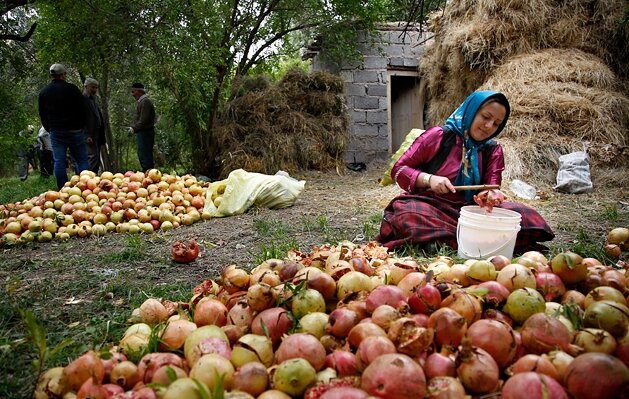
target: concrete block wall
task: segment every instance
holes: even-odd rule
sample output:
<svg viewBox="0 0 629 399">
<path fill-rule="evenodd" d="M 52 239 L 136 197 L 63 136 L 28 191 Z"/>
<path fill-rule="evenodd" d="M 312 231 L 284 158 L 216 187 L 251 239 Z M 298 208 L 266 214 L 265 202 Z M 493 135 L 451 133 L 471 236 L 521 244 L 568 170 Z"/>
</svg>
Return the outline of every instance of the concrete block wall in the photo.
<svg viewBox="0 0 629 399">
<path fill-rule="evenodd" d="M 366 36 L 359 37 L 358 49 L 363 56 L 362 62 L 345 63 L 340 69 L 332 67 L 324 62 L 321 56 L 314 57 L 312 64 L 313 71 L 324 71 L 338 73 L 344 80 L 344 93 L 346 97 L 350 119 L 350 140 L 343 159 L 347 162 L 369 162 L 375 159 L 388 159 L 391 155 L 389 151 L 388 88 L 389 71 L 394 70 L 413 71 L 417 69 L 424 48 L 423 44 L 431 34 L 424 32 L 420 32 L 418 27 L 410 27 L 404 32 L 405 23 L 384 25 L 375 39 L 375 45 L 371 45 L 374 39 L 368 40 Z"/>
</svg>

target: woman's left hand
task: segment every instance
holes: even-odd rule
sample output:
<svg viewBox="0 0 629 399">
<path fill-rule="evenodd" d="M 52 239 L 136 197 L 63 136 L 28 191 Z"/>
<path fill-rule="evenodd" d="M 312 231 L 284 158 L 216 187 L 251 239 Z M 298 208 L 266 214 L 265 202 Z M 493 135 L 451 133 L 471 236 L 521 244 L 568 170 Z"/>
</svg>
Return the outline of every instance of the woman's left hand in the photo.
<svg viewBox="0 0 629 399">
<path fill-rule="evenodd" d="M 507 198 L 500 190 L 485 190 L 474 196 L 474 201 L 482 208 L 487 208 L 487 212 L 491 212 L 494 206 L 497 206 L 503 203 Z"/>
</svg>

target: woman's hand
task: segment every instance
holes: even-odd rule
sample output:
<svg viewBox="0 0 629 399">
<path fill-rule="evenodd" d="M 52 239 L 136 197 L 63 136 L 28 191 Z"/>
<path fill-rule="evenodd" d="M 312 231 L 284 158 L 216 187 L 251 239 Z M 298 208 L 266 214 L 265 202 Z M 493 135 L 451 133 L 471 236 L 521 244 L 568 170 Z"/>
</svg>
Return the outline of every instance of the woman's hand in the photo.
<svg viewBox="0 0 629 399">
<path fill-rule="evenodd" d="M 430 189 L 434 192 L 439 194 L 443 194 L 452 193 L 456 192 L 453 185 L 450 180 L 446 177 L 434 175 L 430 179 Z"/>
<path fill-rule="evenodd" d="M 482 208 L 486 207 L 488 212 L 491 212 L 494 206 L 497 206 L 503 203 L 507 198 L 500 190 L 485 190 L 474 196 L 474 202 Z"/>
</svg>

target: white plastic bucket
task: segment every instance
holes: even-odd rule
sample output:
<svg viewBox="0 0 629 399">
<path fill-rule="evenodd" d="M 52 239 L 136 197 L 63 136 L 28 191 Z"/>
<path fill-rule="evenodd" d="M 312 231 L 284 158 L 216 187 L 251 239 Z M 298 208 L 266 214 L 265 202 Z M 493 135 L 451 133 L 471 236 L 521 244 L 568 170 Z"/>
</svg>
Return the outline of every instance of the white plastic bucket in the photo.
<svg viewBox="0 0 629 399">
<path fill-rule="evenodd" d="M 521 215 L 514 211 L 494 207 L 491 213 L 478 206 L 465 206 L 461 209 L 457 227 L 458 256 L 462 258 L 469 259 L 484 259 L 496 255 L 503 255 L 511 259 L 513 255 L 517 235 L 520 230 Z"/>
</svg>

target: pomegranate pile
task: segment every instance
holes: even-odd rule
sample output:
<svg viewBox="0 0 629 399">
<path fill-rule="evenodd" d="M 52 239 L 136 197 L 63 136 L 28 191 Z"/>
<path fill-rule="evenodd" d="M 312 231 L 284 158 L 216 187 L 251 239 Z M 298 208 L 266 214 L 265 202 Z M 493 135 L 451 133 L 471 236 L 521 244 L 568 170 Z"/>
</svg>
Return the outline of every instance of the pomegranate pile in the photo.
<svg viewBox="0 0 629 399">
<path fill-rule="evenodd" d="M 158 169 L 152 169 L 147 172 L 134 172 L 118 173 L 104 172 L 99 176 L 87 170 L 71 177 L 60 191 L 48 191 L 36 197 L 15 203 L 0 205 L 0 243 L 48 242 L 52 240 L 66 240 L 72 237 L 101 236 L 109 232 L 136 233 L 152 233 L 156 231 L 168 231 L 183 225 L 190 225 L 202 219 L 210 219 L 209 213 L 204 212 L 205 196 L 210 183 L 201 182 L 191 175 L 162 174 Z M 221 202 L 220 194 L 214 201 Z"/>
<path fill-rule="evenodd" d="M 374 242 L 362 246 L 345 242 L 313 248 L 309 254 L 292 251 L 283 259 L 268 259 L 250 271 L 229 264 L 217 279 L 204 281 L 195 288 L 188 303 L 150 297 L 132 312 L 124 337 L 103 352 L 88 351 L 64 367 L 48 369 L 38 383 L 36 398 L 157 398 L 168 399 L 221 397 L 270 399 L 283 398 L 380 398 L 393 399 L 490 397 L 540 399 L 622 398 L 629 392 L 629 317 L 627 280 L 629 268 L 622 258 L 611 266 L 566 250 L 548 259 L 541 252 L 528 252 L 513 260 L 500 255 L 456 264 L 452 258 L 439 256 L 426 263 L 394 256 Z M 623 251 L 628 250 L 628 229 L 613 230 L 609 235 Z"/>
</svg>

